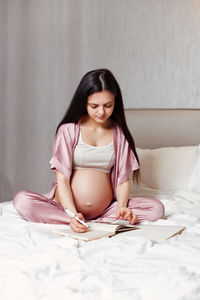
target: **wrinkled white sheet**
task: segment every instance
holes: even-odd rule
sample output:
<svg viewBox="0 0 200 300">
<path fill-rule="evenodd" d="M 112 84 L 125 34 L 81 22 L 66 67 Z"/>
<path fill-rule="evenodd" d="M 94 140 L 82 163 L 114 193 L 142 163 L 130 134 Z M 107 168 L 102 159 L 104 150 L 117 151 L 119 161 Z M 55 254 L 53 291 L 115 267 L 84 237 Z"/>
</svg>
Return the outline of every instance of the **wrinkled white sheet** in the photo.
<svg viewBox="0 0 200 300">
<path fill-rule="evenodd" d="M 187 199 L 188 195 L 179 192 L 173 200 L 167 198 L 162 200 L 166 209 L 166 220 L 158 220 L 156 224 L 183 225 L 187 228 L 181 235 L 173 237 L 164 243 L 160 244 L 144 238 L 128 236 L 122 234 L 109 238 L 105 238 L 89 242 L 78 241 L 68 237 L 57 236 L 52 230 L 65 227 L 62 225 L 52 225 L 27 222 L 17 215 L 12 201 L 0 203 L 0 300 L 25 300 L 85 299 L 92 300 L 105 299 L 164 300 L 200 300 L 200 196 L 196 195 L 195 199 Z"/>
</svg>

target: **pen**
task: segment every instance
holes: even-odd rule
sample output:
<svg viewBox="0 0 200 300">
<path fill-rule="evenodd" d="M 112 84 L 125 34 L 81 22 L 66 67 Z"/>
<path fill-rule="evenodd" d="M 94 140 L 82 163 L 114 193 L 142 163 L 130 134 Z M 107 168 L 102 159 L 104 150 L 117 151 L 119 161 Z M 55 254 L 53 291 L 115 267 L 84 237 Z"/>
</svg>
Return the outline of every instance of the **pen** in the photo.
<svg viewBox="0 0 200 300">
<path fill-rule="evenodd" d="M 77 217 L 79 216 L 76 216 L 73 212 L 68 209 L 64 209 L 68 216 L 69 215 L 71 217 L 73 217 L 79 222 L 85 226 L 88 227 L 88 224 L 86 223 L 82 220 Z"/>
</svg>

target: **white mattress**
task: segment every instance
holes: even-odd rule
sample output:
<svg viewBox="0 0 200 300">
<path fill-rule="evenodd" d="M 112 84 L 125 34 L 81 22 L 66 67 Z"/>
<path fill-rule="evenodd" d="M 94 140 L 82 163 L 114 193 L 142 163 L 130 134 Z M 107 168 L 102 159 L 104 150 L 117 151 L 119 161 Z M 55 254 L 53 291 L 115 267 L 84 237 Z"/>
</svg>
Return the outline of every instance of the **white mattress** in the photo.
<svg viewBox="0 0 200 300">
<path fill-rule="evenodd" d="M 103 299 L 166 300 L 200 300 L 200 195 L 196 195 L 187 199 L 188 195 L 181 193 L 172 200 L 166 197 L 161 199 L 165 205 L 167 220 L 157 220 L 156 224 L 183 225 L 187 228 L 181 235 L 173 237 L 164 243 L 157 243 L 145 238 L 122 234 L 109 238 L 105 238 L 89 242 L 78 241 L 68 237 L 59 237 L 52 230 L 65 227 L 64 225 L 52 225 L 27 222 L 17 215 L 12 201 L 0 203 L 0 300 L 28 300 L 43 299 L 47 300 L 64 299 L 89 299 L 93 300 Z"/>
</svg>

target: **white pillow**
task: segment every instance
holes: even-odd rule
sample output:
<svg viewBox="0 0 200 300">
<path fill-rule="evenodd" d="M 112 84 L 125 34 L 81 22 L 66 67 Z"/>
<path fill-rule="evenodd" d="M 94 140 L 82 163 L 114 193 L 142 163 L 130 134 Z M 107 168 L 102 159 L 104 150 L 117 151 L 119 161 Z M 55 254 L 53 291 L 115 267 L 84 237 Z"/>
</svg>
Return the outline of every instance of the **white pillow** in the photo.
<svg viewBox="0 0 200 300">
<path fill-rule="evenodd" d="M 196 192 L 200 193 L 200 145 L 199 145 L 197 150 L 196 157 L 193 164 L 191 175 L 188 182 L 188 189 L 193 191 Z"/>
<path fill-rule="evenodd" d="M 139 157 L 140 163 L 141 183 L 138 188 L 149 190 L 155 190 L 159 191 L 166 192 L 184 189 L 188 189 L 188 184 L 192 171 L 195 172 L 192 168 L 196 159 L 199 147 L 197 146 L 186 146 L 184 147 L 165 147 L 151 150 L 149 149 L 142 149 L 138 148 L 136 149 Z M 134 186 L 131 179 L 130 192 L 132 194 L 134 194 Z M 200 172 L 200 168 L 198 168 L 198 175 Z M 200 157 L 199 159 L 199 166 L 200 164 Z M 193 184 L 195 181 L 193 178 Z"/>
</svg>

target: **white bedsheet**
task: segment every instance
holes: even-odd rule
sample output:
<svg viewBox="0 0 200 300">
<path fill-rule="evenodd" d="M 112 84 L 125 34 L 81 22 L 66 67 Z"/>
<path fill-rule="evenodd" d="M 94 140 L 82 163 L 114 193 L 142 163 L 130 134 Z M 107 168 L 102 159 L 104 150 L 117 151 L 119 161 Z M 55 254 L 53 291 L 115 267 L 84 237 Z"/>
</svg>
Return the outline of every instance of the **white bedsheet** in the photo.
<svg viewBox="0 0 200 300">
<path fill-rule="evenodd" d="M 31 300 L 82 299 L 93 300 L 104 299 L 165 300 L 200 300 L 200 195 L 188 200 L 186 195 L 176 194 L 176 201 L 161 199 L 165 205 L 167 220 L 157 220 L 156 224 L 183 225 L 187 227 L 180 236 L 176 236 L 161 244 L 157 243 L 145 238 L 128 236 L 120 234 L 111 238 L 105 238 L 89 242 L 78 241 L 68 237 L 61 237 L 53 233 L 53 229 L 65 227 L 61 225 L 40 224 L 27 222 L 17 215 L 12 202 L 5 202 L 0 204 L 0 300 Z"/>
</svg>

